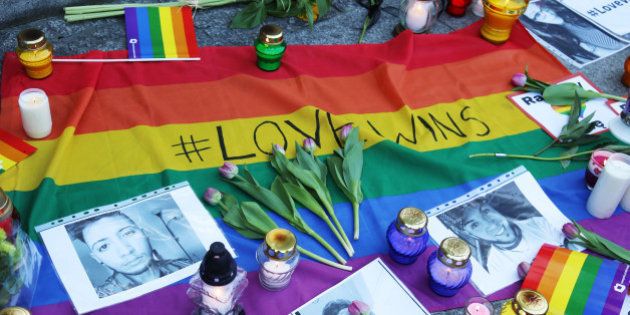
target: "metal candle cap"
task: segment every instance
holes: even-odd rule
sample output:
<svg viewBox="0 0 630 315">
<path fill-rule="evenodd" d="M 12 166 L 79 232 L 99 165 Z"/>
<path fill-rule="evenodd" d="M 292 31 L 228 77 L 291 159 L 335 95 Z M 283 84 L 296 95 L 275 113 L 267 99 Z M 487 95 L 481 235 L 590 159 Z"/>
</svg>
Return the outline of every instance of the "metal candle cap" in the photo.
<svg viewBox="0 0 630 315">
<path fill-rule="evenodd" d="M 547 313 L 549 305 L 546 299 L 543 295 L 536 291 L 527 289 L 523 289 L 518 292 L 515 297 L 512 303 L 512 307 L 516 314 L 523 315 L 543 315 Z"/>
<path fill-rule="evenodd" d="M 283 43 L 283 31 L 281 27 L 277 25 L 273 24 L 267 24 L 262 26 L 260 30 L 259 36 L 259 40 L 264 43 L 268 45 L 277 45 Z"/>
<path fill-rule="evenodd" d="M 406 235 L 414 237 L 420 236 L 426 233 L 426 227 L 428 219 L 425 213 L 421 210 L 417 208 L 413 207 L 405 207 L 399 211 L 397 218 L 396 224 L 397 230 Z"/>
<path fill-rule="evenodd" d="M 443 240 L 440 245 L 440 249 L 441 255 L 438 256 L 441 261 L 445 264 L 449 266 L 458 268 L 463 267 L 467 264 L 469 259 L 471 255 L 471 250 L 468 244 L 463 240 L 459 238 L 455 237 L 450 237 Z"/>
<path fill-rule="evenodd" d="M 265 249 L 264 254 L 268 257 L 275 260 L 280 260 L 284 261 L 289 259 L 295 255 L 297 250 L 297 241 L 295 235 L 291 231 L 284 229 L 278 228 L 270 231 L 266 234 L 265 239 Z"/>
<path fill-rule="evenodd" d="M 44 46 L 47 42 L 44 34 L 41 30 L 37 29 L 27 29 L 20 32 L 17 36 L 18 47 L 22 49 L 29 50 L 35 50 Z"/>
<path fill-rule="evenodd" d="M 27 309 L 20 307 L 9 307 L 1 310 L 0 311 L 0 315 L 30 315 L 31 313 Z"/>
</svg>

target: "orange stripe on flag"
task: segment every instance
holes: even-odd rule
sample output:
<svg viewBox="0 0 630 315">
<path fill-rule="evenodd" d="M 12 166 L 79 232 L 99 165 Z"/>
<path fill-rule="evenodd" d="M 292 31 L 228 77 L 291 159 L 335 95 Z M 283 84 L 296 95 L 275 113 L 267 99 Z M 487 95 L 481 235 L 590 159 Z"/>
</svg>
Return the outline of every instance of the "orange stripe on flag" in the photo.
<svg viewBox="0 0 630 315">
<path fill-rule="evenodd" d="M 186 36 L 183 19 L 182 12 L 180 7 L 173 7 L 171 9 L 172 23 L 176 45 L 177 57 L 181 58 L 185 58 L 190 57 L 188 51 L 186 39 Z"/>
<path fill-rule="evenodd" d="M 16 162 L 18 162 L 22 160 L 28 156 L 28 154 L 26 154 L 14 148 L 6 143 L 2 141 L 0 141 L 0 154 Z"/>
<path fill-rule="evenodd" d="M 549 301 L 552 296 L 557 284 L 560 277 L 563 271 L 565 264 L 568 259 L 571 252 L 570 250 L 563 248 L 557 248 L 548 264 L 542 279 L 538 287 L 538 292 L 542 293 Z"/>
</svg>

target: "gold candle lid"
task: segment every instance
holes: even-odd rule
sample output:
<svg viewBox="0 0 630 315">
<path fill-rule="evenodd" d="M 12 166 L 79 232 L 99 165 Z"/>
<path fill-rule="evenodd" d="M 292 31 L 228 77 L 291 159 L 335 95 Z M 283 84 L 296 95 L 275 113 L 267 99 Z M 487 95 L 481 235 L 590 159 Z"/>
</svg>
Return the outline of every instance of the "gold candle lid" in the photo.
<svg viewBox="0 0 630 315">
<path fill-rule="evenodd" d="M 519 15 L 523 13 L 527 9 L 528 1 L 524 0 L 483 0 L 485 6 L 489 6 L 492 10 L 500 12 L 505 14 L 512 15 Z"/>
<path fill-rule="evenodd" d="M 426 233 L 426 227 L 428 219 L 425 213 L 421 210 L 417 208 L 413 207 L 405 207 L 399 211 L 396 223 L 397 230 L 406 235 L 414 237 L 420 236 Z"/>
<path fill-rule="evenodd" d="M 440 251 L 441 255 L 438 255 L 439 259 L 445 264 L 452 267 L 460 268 L 465 266 L 468 262 L 471 255 L 471 250 L 468 244 L 463 240 L 459 238 L 455 237 L 450 237 L 443 240 L 440 245 Z"/>
<path fill-rule="evenodd" d="M 262 43 L 269 45 L 277 45 L 283 43 L 283 31 L 281 27 L 277 25 L 273 24 L 266 24 L 260 28 L 259 39 Z"/>
<path fill-rule="evenodd" d="M 523 289 L 518 292 L 515 297 L 512 303 L 512 307 L 516 314 L 523 315 L 543 315 L 547 313 L 549 305 L 546 299 L 543 295 L 536 291 L 527 289 Z"/>
<path fill-rule="evenodd" d="M 35 50 L 45 46 L 47 42 L 44 34 L 41 30 L 37 29 L 27 29 L 20 32 L 17 36 L 18 47 L 22 49 L 29 50 Z"/>
<path fill-rule="evenodd" d="M 272 259 L 277 260 L 288 260 L 296 254 L 297 250 L 297 241 L 295 235 L 291 231 L 284 229 L 278 228 L 270 231 L 266 234 L 265 239 L 265 255 Z"/>
<path fill-rule="evenodd" d="M 27 309 L 20 307 L 9 307 L 1 310 L 0 311 L 0 315 L 30 315 L 31 313 Z"/>
</svg>

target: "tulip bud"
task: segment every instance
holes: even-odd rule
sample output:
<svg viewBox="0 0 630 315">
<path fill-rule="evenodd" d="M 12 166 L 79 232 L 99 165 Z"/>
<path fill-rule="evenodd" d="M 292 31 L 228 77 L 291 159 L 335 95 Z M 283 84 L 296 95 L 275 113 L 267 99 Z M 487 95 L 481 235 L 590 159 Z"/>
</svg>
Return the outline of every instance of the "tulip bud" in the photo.
<svg viewBox="0 0 630 315">
<path fill-rule="evenodd" d="M 566 237 L 571 240 L 577 238 L 580 234 L 579 230 L 576 226 L 571 223 L 566 223 L 565 225 L 564 223 L 562 230 Z"/>
<path fill-rule="evenodd" d="M 344 125 L 341 130 L 341 140 L 344 141 L 347 139 L 349 135 L 353 128 L 351 124 L 346 124 L 348 125 Z"/>
<path fill-rule="evenodd" d="M 525 74 L 521 73 L 515 73 L 511 81 L 513 85 L 519 87 L 523 87 L 525 86 L 527 81 L 527 77 Z"/>
<path fill-rule="evenodd" d="M 371 311 L 370 306 L 367 304 L 361 301 L 357 300 L 354 300 L 348 307 L 348 311 L 350 315 L 370 315 Z"/>
<path fill-rule="evenodd" d="M 526 262 L 522 262 L 518 265 L 517 270 L 518 274 L 521 279 L 524 279 L 527 275 L 532 265 Z"/>
<path fill-rule="evenodd" d="M 304 138 L 303 145 L 304 149 L 308 152 L 314 152 L 315 148 L 316 150 L 316 145 L 315 141 L 311 138 L 306 138 L 305 140 Z"/>
<path fill-rule="evenodd" d="M 277 144 L 274 144 L 273 146 L 273 150 L 283 155 L 285 155 L 285 151 L 283 147 Z"/>
<path fill-rule="evenodd" d="M 207 188 L 207 189 L 204 194 L 204 200 L 205 200 L 211 205 L 216 205 L 221 201 L 222 197 L 222 193 L 219 191 L 213 188 Z"/>
<path fill-rule="evenodd" d="M 219 171 L 221 175 L 225 178 L 230 179 L 234 178 L 238 173 L 238 167 L 234 164 L 229 162 L 225 162 L 223 166 L 219 168 Z"/>
</svg>

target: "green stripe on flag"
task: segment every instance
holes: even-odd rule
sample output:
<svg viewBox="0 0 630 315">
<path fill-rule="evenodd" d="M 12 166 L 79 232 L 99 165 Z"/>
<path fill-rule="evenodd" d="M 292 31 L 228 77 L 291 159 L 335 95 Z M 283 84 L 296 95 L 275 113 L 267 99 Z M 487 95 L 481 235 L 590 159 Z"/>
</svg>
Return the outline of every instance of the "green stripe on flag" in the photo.
<svg viewBox="0 0 630 315">
<path fill-rule="evenodd" d="M 598 273 L 598 271 L 602 263 L 602 259 L 589 255 L 586 260 L 583 266 L 577 281 L 575 285 L 566 309 L 566 314 L 582 314 L 591 291 L 594 282 Z"/>
<path fill-rule="evenodd" d="M 160 19 L 159 8 L 155 7 L 150 7 L 152 8 L 147 8 L 148 12 L 150 28 L 152 46 L 153 52 L 155 58 L 165 58 L 165 53 L 163 45 L 161 26 Z"/>
</svg>

